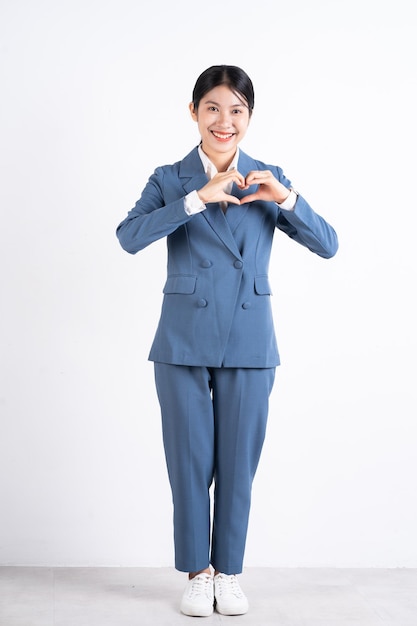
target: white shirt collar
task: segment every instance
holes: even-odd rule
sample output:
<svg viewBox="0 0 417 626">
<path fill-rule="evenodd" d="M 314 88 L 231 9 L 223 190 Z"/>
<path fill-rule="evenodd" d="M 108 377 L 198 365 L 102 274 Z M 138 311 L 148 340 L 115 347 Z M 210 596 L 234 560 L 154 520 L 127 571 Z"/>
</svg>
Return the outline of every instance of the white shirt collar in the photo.
<svg viewBox="0 0 417 626">
<path fill-rule="evenodd" d="M 202 149 L 200 144 L 198 147 L 198 152 L 203 165 L 204 170 L 207 175 L 210 179 L 214 177 L 214 175 L 218 173 L 217 169 L 207 156 Z M 228 170 L 235 168 L 237 169 L 238 159 L 239 161 L 239 148 L 237 148 L 235 155 L 231 163 L 228 168 Z"/>
</svg>

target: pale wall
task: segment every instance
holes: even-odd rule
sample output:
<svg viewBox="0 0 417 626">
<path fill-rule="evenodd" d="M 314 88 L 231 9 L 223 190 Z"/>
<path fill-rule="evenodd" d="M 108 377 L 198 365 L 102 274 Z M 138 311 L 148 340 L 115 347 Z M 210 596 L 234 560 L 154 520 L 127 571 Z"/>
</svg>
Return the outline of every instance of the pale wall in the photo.
<svg viewBox="0 0 417 626">
<path fill-rule="evenodd" d="M 159 242 L 133 258 L 119 247 L 114 230 L 132 206 L 155 166 L 181 159 L 199 140 L 187 109 L 195 79 L 209 64 L 239 64 L 253 77 L 257 106 L 243 149 L 259 159 L 281 165 L 298 190 L 337 228 L 341 250 L 332 261 L 323 261 L 278 233 L 271 269 L 277 332 L 283 362 L 273 393 L 267 443 L 256 480 L 246 559 L 246 566 L 417 567 L 415 477 L 417 473 L 416 445 L 415 322 L 416 255 L 413 232 L 415 221 L 415 33 L 411 1 L 257 1 L 199 3 L 189 0 L 140 3 L 135 0 L 1 1 L 1 57 L 1 311 L 0 560 L 1 564 L 163 566 L 173 563 L 170 493 L 165 469 L 152 366 L 146 359 L 159 314 L 165 270 L 165 242 Z"/>
</svg>

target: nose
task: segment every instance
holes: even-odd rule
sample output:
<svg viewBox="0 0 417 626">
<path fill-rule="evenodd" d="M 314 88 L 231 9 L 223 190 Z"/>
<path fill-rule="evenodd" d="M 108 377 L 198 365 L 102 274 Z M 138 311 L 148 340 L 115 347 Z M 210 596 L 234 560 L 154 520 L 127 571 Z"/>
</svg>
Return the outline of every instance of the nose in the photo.
<svg viewBox="0 0 417 626">
<path fill-rule="evenodd" d="M 225 126 L 226 127 L 230 125 L 230 120 L 231 116 L 229 112 L 224 110 L 219 112 L 218 122 L 221 126 Z"/>
</svg>

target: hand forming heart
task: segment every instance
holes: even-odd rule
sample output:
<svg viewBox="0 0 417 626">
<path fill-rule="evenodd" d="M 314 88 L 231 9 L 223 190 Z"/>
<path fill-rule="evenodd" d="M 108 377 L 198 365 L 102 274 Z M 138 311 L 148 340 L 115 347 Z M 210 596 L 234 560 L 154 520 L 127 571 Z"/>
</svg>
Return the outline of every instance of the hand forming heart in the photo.
<svg viewBox="0 0 417 626">
<path fill-rule="evenodd" d="M 277 180 L 270 170 L 256 171 L 249 172 L 245 178 L 235 169 L 224 172 L 219 172 L 202 188 L 197 193 L 204 204 L 212 202 L 226 202 L 240 205 L 259 200 L 281 203 L 288 197 L 290 190 Z M 240 199 L 223 191 L 234 182 L 241 190 L 245 190 L 254 185 L 258 185 L 257 191 L 251 194 L 246 195 Z"/>
</svg>

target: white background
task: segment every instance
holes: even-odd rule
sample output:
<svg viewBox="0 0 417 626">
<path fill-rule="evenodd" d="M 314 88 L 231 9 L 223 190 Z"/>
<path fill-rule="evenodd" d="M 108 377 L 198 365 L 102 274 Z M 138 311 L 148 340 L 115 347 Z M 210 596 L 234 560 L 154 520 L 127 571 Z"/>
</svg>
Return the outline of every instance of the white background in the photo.
<svg viewBox="0 0 417 626">
<path fill-rule="evenodd" d="M 159 314 L 166 264 L 164 240 L 133 257 L 121 250 L 114 229 L 134 204 L 154 167 L 181 159 L 198 143 L 197 129 L 187 108 L 196 77 L 208 66 L 219 63 L 237 64 L 247 71 L 255 84 L 255 113 L 241 148 L 256 158 L 282 166 L 294 185 L 338 231 L 341 249 L 333 260 L 320 259 L 278 232 L 271 267 L 274 315 L 282 360 L 272 398 L 267 440 L 255 483 L 246 558 L 246 566 L 417 567 L 416 442 L 416 257 L 415 248 L 416 44 L 412 0 L 296 0 L 139 2 L 135 0 L 0 0 L 1 225 L 0 544 L 0 564 L 162 566 L 173 565 L 171 497 L 166 474 L 152 364 L 146 361 Z"/>
</svg>

